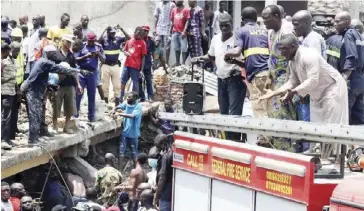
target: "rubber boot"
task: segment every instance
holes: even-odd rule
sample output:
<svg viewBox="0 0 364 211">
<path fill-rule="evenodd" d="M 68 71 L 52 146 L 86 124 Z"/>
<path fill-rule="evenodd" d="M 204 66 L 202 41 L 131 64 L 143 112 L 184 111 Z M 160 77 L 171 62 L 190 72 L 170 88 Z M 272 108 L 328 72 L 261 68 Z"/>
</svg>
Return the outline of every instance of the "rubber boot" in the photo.
<svg viewBox="0 0 364 211">
<path fill-rule="evenodd" d="M 106 104 L 110 103 L 109 102 L 108 98 L 104 98 Z"/>
<path fill-rule="evenodd" d="M 120 103 L 120 99 L 119 98 L 115 98 L 115 107 L 117 107 Z"/>
<path fill-rule="evenodd" d="M 175 66 L 179 66 L 180 64 L 180 56 L 181 52 L 179 51 L 175 51 L 176 62 Z"/>
<path fill-rule="evenodd" d="M 183 65 L 184 64 L 185 64 L 188 57 L 188 53 L 186 52 L 182 52 Z"/>
</svg>

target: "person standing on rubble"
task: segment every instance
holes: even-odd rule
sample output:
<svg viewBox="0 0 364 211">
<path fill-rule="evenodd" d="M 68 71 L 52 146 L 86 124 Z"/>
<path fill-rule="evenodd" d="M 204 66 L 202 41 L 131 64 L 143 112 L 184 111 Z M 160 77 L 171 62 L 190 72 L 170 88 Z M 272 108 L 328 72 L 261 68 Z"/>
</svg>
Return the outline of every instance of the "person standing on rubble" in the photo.
<svg viewBox="0 0 364 211">
<path fill-rule="evenodd" d="M 41 125 L 45 118 L 43 108 L 44 94 L 46 90 L 47 86 L 48 77 L 50 72 L 54 73 L 58 73 L 71 74 L 75 72 L 80 72 L 83 74 L 90 74 L 86 71 L 72 68 L 64 67 L 60 65 L 56 65 L 55 62 L 59 62 L 59 58 L 57 58 L 57 51 L 56 47 L 52 45 L 48 45 L 42 50 L 46 53 L 47 59 L 42 58 L 38 59 L 34 65 L 33 69 L 28 78 L 22 85 L 20 89 L 21 93 L 25 94 L 28 103 L 29 111 L 29 142 L 27 143 L 34 144 L 42 141 L 38 138 L 43 135 L 50 135 L 46 127 L 41 128 Z"/>
<path fill-rule="evenodd" d="M 79 79 L 82 90 L 87 86 L 88 108 L 88 118 L 90 122 L 95 122 L 95 111 L 96 93 L 96 89 L 98 81 L 98 67 L 99 61 L 104 64 L 105 56 L 104 51 L 101 45 L 96 42 L 96 34 L 90 31 L 87 35 L 87 42 L 83 45 L 81 50 L 75 54 L 76 61 L 80 69 L 84 69 L 93 72 L 87 76 L 79 75 Z M 83 95 L 83 91 L 76 95 L 76 107 L 77 111 L 76 118 L 78 118 L 80 110 L 81 102 Z"/>
<path fill-rule="evenodd" d="M 360 125 L 364 124 L 364 56 L 364 39 L 358 31 L 351 26 L 351 17 L 349 12 L 339 12 L 335 17 L 334 24 L 336 29 L 339 34 L 343 36 L 343 43 L 340 50 L 340 66 L 339 71 L 347 82 L 349 90 L 349 100 L 350 124 L 356 125 Z"/>
<path fill-rule="evenodd" d="M 187 29 L 188 34 L 187 36 L 189 49 L 191 58 L 201 56 L 203 55 L 202 48 L 202 38 L 206 40 L 208 39 L 208 38 L 205 32 L 204 17 L 203 10 L 202 8 L 198 6 L 196 1 L 189 0 L 188 3 L 190 7 L 190 19 L 188 22 L 188 31 Z"/>
<path fill-rule="evenodd" d="M 116 31 L 115 27 L 108 26 L 106 30 L 108 36 L 100 36 L 99 42 L 102 46 L 104 50 L 105 54 L 105 63 L 102 64 L 100 69 L 102 74 L 103 91 L 105 96 L 105 101 L 108 105 L 109 101 L 109 85 L 111 80 L 113 88 L 115 101 L 115 107 L 119 105 L 120 101 L 119 97 L 120 95 L 120 85 L 121 87 L 120 78 L 120 73 L 121 75 L 119 56 L 122 45 L 126 40 L 130 39 L 130 37 L 121 27 L 121 31 L 122 31 L 126 37 L 116 36 Z"/>
<path fill-rule="evenodd" d="M 15 98 L 18 91 L 16 88 L 16 77 L 17 71 L 16 58 L 20 52 L 21 44 L 17 42 L 13 42 L 9 45 L 5 43 L 1 45 L 1 61 L 2 65 L 1 82 L 1 145 L 2 149 L 11 149 L 14 144 L 11 140 L 11 116 L 13 105 L 17 99 Z"/>
<path fill-rule="evenodd" d="M 211 42 L 210 48 L 207 55 L 198 57 L 194 57 L 191 61 L 193 63 L 197 63 L 201 61 L 215 61 L 217 69 L 216 73 L 218 78 L 218 99 L 220 114 L 227 115 L 235 115 L 242 116 L 243 105 L 246 93 L 246 86 L 241 75 L 241 70 L 239 66 L 235 64 L 227 63 L 225 59 L 225 53 L 236 46 L 236 42 L 233 33 L 233 22 L 232 17 L 228 14 L 221 14 L 219 17 L 219 24 L 221 31 L 221 33 L 214 36 Z M 227 139 L 236 141 L 241 140 L 240 133 L 229 133 L 227 135 Z M 241 57 L 241 53 L 237 53 L 235 58 Z"/>
<path fill-rule="evenodd" d="M 144 88 L 146 88 L 147 92 L 147 98 L 151 103 L 153 99 L 153 85 L 152 81 L 153 77 L 152 72 L 152 58 L 153 54 L 155 51 L 156 47 L 154 42 L 152 38 L 148 36 L 150 30 L 150 26 L 144 26 L 142 27 L 143 31 L 143 40 L 145 41 L 147 49 L 147 53 L 145 56 L 144 68 L 140 71 L 143 71 L 144 78 L 141 78 L 141 81 L 139 87 L 139 93 L 140 101 L 143 102 L 147 99 L 144 92 Z M 145 86 L 142 85 L 145 84 Z"/>
<path fill-rule="evenodd" d="M 281 54 L 278 47 L 282 36 L 286 34 L 293 34 L 293 31 L 287 27 L 283 27 L 282 19 L 282 15 L 280 9 L 275 5 L 269 5 L 263 10 L 262 14 L 262 18 L 267 29 L 269 30 L 268 33 L 269 60 L 268 59 L 269 75 L 269 79 L 266 84 L 267 89 L 275 90 L 278 89 L 286 82 L 288 75 L 287 70 L 288 64 L 288 60 L 283 56 Z M 296 120 L 297 116 L 295 108 L 292 102 L 281 102 L 279 97 L 275 96 L 268 100 L 267 110 L 268 112 L 268 117 L 277 119 L 292 120 Z M 273 138 L 273 145 L 276 149 L 294 152 L 293 144 L 291 138 Z"/>
<path fill-rule="evenodd" d="M 98 193 L 99 196 L 98 201 L 100 202 L 106 207 L 112 206 L 115 202 L 117 198 L 117 196 L 113 190 L 114 190 L 114 188 L 122 183 L 122 175 L 120 171 L 115 168 L 115 156 L 111 153 L 106 153 L 105 158 L 105 167 L 97 171 L 96 176 L 96 178 L 95 187 L 99 194 Z"/>
<path fill-rule="evenodd" d="M 348 124 L 349 120 L 348 111 L 348 92 L 345 80 L 332 66 L 328 64 L 324 58 L 315 50 L 303 46 L 299 46 L 297 38 L 291 34 L 281 36 L 279 48 L 282 55 L 290 61 L 288 67 L 291 72 L 288 81 L 277 89 L 270 91 L 259 99 L 268 99 L 274 96 L 279 96 L 282 94 L 286 94 L 279 100 L 286 101 L 291 101 L 293 96 L 297 94 L 301 96 L 310 95 L 310 120 L 313 122 L 339 124 Z M 333 149 L 333 145 L 330 145 L 322 150 L 322 158 L 326 159 L 330 156 Z"/>
<path fill-rule="evenodd" d="M 143 34 L 143 30 L 141 27 L 137 27 L 134 33 L 134 37 L 127 41 L 124 48 L 124 53 L 126 57 L 124 68 L 122 72 L 121 79 L 121 86 L 120 101 L 123 102 L 124 95 L 125 91 L 125 87 L 129 79 L 131 78 L 133 83 L 133 92 L 139 93 L 139 80 L 143 71 L 145 64 L 145 57 L 147 54 L 147 49 L 145 41 L 142 38 Z"/>
</svg>

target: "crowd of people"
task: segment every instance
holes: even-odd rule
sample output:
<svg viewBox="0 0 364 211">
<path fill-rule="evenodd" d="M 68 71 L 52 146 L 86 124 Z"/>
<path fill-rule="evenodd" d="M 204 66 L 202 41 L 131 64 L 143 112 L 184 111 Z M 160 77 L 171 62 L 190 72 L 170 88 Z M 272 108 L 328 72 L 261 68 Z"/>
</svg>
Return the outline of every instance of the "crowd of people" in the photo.
<svg viewBox="0 0 364 211">
<path fill-rule="evenodd" d="M 94 186 L 85 188 L 81 178 L 79 181 L 75 176 L 69 176 L 69 170 L 65 167 L 61 165 L 59 173 L 54 166 L 48 173 L 45 183 L 38 186 L 43 188 L 39 200 L 33 200 L 32 196 L 26 191 L 23 184 L 19 183 L 14 183 L 10 185 L 6 182 L 2 180 L 1 189 L 1 211 L 30 211 L 42 209 L 48 211 L 69 211 L 73 210 L 86 211 L 154 211 L 158 210 L 164 211 L 171 210 L 172 186 L 172 152 L 171 143 L 167 135 L 161 134 L 154 139 L 154 145 L 150 150 L 148 154 L 140 153 L 136 156 L 134 168 L 131 170 L 129 178 L 124 181 L 122 174 L 116 165 L 116 157 L 111 153 L 105 154 L 105 166 L 96 173 Z M 152 171 L 146 172 L 147 164 Z M 42 178 L 38 178 L 40 182 L 44 182 Z"/>
</svg>

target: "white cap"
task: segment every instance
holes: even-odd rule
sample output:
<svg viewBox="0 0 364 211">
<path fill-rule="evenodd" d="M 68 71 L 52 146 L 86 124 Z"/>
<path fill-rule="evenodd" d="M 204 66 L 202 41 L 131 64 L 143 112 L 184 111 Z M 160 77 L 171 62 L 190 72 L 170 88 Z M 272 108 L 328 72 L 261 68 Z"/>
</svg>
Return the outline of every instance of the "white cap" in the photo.
<svg viewBox="0 0 364 211">
<path fill-rule="evenodd" d="M 70 68 L 70 64 L 66 62 L 61 62 L 59 65 L 66 68 Z"/>
<path fill-rule="evenodd" d="M 69 34 L 64 35 L 62 36 L 62 40 L 63 40 L 70 41 L 68 42 L 74 43 L 74 36 Z"/>
<path fill-rule="evenodd" d="M 46 45 L 43 49 L 44 52 L 48 52 L 57 51 L 57 49 L 54 45 L 50 44 L 48 45 Z"/>
</svg>

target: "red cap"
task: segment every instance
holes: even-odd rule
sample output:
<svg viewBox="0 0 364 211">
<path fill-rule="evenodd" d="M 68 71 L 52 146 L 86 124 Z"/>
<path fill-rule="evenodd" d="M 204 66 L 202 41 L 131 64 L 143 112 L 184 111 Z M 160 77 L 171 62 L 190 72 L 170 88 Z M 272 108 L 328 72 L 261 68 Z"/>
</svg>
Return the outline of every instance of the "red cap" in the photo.
<svg viewBox="0 0 364 211">
<path fill-rule="evenodd" d="M 97 38 L 96 34 L 93 32 L 88 32 L 87 35 L 87 40 L 91 41 L 95 41 Z"/>
<path fill-rule="evenodd" d="M 148 26 L 142 26 L 142 29 L 148 31 L 150 31 L 150 27 Z"/>
</svg>

